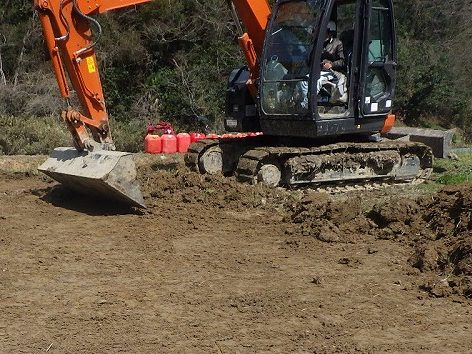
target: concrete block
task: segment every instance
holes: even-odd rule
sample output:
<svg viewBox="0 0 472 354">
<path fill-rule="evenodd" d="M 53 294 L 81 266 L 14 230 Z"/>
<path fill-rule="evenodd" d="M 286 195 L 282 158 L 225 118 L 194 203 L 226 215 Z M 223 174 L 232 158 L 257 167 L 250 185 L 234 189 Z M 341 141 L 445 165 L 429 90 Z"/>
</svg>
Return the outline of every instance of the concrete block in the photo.
<svg viewBox="0 0 472 354">
<path fill-rule="evenodd" d="M 454 134 L 454 130 L 449 130 L 445 131 L 432 129 L 405 127 L 395 127 L 383 136 L 390 139 L 404 139 L 409 138 L 409 141 L 420 142 L 432 148 L 434 156 L 438 158 L 447 158 L 451 150 L 452 141 Z"/>
</svg>

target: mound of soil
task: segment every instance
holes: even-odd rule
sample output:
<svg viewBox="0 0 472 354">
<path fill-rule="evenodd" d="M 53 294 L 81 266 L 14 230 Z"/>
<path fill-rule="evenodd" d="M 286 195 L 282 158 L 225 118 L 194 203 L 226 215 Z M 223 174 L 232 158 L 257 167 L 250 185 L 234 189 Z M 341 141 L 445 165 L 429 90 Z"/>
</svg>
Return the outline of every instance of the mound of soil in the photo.
<svg viewBox="0 0 472 354">
<path fill-rule="evenodd" d="M 416 200 L 405 198 L 393 198 L 386 202 L 376 204 L 367 212 L 363 212 L 360 197 L 349 198 L 348 200 L 336 200 L 324 194 L 316 193 L 309 194 L 292 207 L 286 221 L 293 224 L 292 232 L 314 237 L 325 242 L 343 242 L 354 243 L 367 237 L 373 237 L 407 243 L 413 247 L 413 254 L 409 260 L 410 264 L 425 274 L 426 280 L 419 286 L 434 296 L 447 296 L 456 294 L 472 299 L 472 184 L 445 188 L 433 196 L 423 197 Z"/>
<path fill-rule="evenodd" d="M 285 216 L 284 221 L 291 225 L 287 228 L 287 234 L 295 233 L 313 237 L 324 242 L 355 243 L 368 237 L 393 240 L 411 245 L 414 250 L 409 263 L 425 274 L 426 280 L 421 284 L 422 288 L 435 296 L 446 296 L 454 294 L 472 298 L 472 184 L 446 188 L 433 196 L 414 199 L 393 197 L 386 202 L 376 204 L 366 212 L 362 208 L 362 196 L 350 196 L 341 200 L 322 193 L 310 191 L 289 191 L 282 189 L 275 189 L 262 185 L 253 186 L 239 183 L 235 179 L 221 176 L 201 175 L 187 170 L 182 162 L 170 159 L 152 164 L 139 164 L 139 178 L 146 203 L 150 206 L 156 206 L 164 201 L 187 204 L 198 205 L 204 208 L 229 208 L 242 211 L 255 208 L 276 211 Z"/>
<path fill-rule="evenodd" d="M 433 295 L 438 297 L 458 294 L 472 299 L 472 185 L 464 185 L 459 187 L 447 188 L 440 192 L 424 205 L 422 216 L 424 228 L 428 228 L 434 238 L 432 240 L 422 239 L 416 243 L 414 255 L 410 258 L 410 263 L 425 273 L 434 272 L 435 276 L 431 277 L 422 287 Z"/>
<path fill-rule="evenodd" d="M 289 225 L 286 233 L 313 237 L 324 242 L 356 243 L 370 237 L 380 239 L 388 239 L 404 243 L 414 248 L 409 263 L 424 273 L 426 279 L 420 286 L 435 296 L 446 296 L 456 294 L 472 299 L 472 184 L 446 188 L 435 195 L 415 199 L 392 197 L 386 202 L 376 204 L 367 211 L 363 210 L 362 195 L 347 196 L 343 198 L 334 198 L 326 194 L 307 190 L 303 191 L 288 191 L 284 189 L 275 189 L 262 185 L 253 186 L 237 182 L 236 179 L 221 176 L 201 175 L 187 170 L 180 161 L 169 160 L 164 163 L 144 164 L 139 166 L 139 177 L 146 204 L 151 207 L 160 205 L 164 202 L 196 206 L 204 208 L 229 208 L 233 210 L 246 211 L 254 208 L 278 212 Z"/>
<path fill-rule="evenodd" d="M 149 166 L 139 166 L 138 173 L 141 187 L 146 203 L 150 206 L 160 203 L 164 200 L 169 200 L 173 202 L 197 204 L 202 206 L 223 208 L 228 207 L 238 210 L 245 210 L 249 208 L 276 209 L 283 211 L 283 206 L 294 199 L 295 195 L 283 189 L 275 189 L 262 185 L 254 186 L 237 182 L 235 178 L 230 178 L 219 175 L 203 175 L 190 171 L 180 163 L 172 164 L 164 164 L 160 163 Z"/>
<path fill-rule="evenodd" d="M 329 195 L 322 193 L 314 193 L 309 193 L 299 202 L 292 206 L 291 211 L 286 220 L 296 225 L 295 230 L 304 235 L 314 237 L 324 242 L 344 242 L 351 243 L 355 242 L 361 238 L 366 234 L 372 226 L 368 219 L 363 215 L 359 198 L 355 198 L 348 201 L 333 200 Z"/>
<path fill-rule="evenodd" d="M 423 197 L 417 200 L 395 200 L 383 205 L 375 205 L 368 215 L 378 229 L 377 235 L 381 238 L 393 238 L 411 243 L 414 248 L 414 253 L 408 262 L 427 275 L 427 281 L 421 287 L 433 295 L 439 297 L 457 294 L 472 299 L 472 185 L 466 184 L 461 186 L 448 187 L 431 197 Z"/>
<path fill-rule="evenodd" d="M 432 238 L 431 234 L 428 229 L 424 229 L 422 214 L 422 201 L 410 199 L 393 199 L 386 203 L 375 204 L 372 209 L 368 212 L 367 217 L 372 220 L 378 230 L 376 234 L 379 239 L 392 239 L 412 241 L 423 238 Z"/>
</svg>

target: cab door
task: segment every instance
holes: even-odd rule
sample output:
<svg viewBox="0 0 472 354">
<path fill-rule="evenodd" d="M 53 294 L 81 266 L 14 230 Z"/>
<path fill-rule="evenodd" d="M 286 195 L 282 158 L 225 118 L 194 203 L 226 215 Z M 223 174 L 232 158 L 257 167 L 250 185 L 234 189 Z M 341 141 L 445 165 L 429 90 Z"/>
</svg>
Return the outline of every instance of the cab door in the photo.
<svg viewBox="0 0 472 354">
<path fill-rule="evenodd" d="M 360 106 L 360 118 L 380 115 L 389 113 L 391 111 L 395 88 L 395 82 L 397 61 L 393 12 L 393 5 L 392 0 L 366 0 L 364 6 L 364 12 L 366 21 L 364 23 L 363 49 L 362 53 L 360 83 L 361 92 L 359 104 Z"/>
</svg>

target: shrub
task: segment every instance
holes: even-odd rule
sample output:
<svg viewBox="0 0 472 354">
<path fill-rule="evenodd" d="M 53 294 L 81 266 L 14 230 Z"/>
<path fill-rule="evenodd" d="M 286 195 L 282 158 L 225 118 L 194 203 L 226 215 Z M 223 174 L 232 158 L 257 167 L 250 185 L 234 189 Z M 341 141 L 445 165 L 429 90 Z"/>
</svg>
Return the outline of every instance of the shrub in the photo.
<svg viewBox="0 0 472 354">
<path fill-rule="evenodd" d="M 45 154 L 49 154 L 54 148 L 62 146 L 72 146 L 72 139 L 63 122 L 54 116 L 39 117 L 31 116 L 22 117 L 6 116 L 0 115 L 0 150 L 0 155 L 13 155 L 22 154 L 26 155 Z M 145 134 L 145 125 L 143 121 L 135 120 L 126 123 L 112 120 L 111 122 L 112 132 L 117 150 L 131 152 L 138 152 L 142 150 L 143 142 Z"/>
<path fill-rule="evenodd" d="M 71 146 L 71 138 L 64 125 L 59 123 L 56 117 L 49 116 L 40 118 L 32 116 L 21 117 L 5 116 L 0 116 L 0 125 L 3 129 L 0 129 L 0 154 L 10 155 L 17 154 L 33 155 L 36 154 L 49 154 L 55 147 L 62 146 Z"/>
</svg>

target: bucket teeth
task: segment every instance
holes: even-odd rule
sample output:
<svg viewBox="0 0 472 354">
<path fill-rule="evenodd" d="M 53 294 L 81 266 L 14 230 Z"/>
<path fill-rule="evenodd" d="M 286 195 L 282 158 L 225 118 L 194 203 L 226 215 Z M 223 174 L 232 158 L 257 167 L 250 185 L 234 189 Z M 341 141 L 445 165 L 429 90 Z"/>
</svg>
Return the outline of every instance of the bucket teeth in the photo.
<svg viewBox="0 0 472 354">
<path fill-rule="evenodd" d="M 112 151 L 90 151 L 78 152 L 75 148 L 63 147 L 55 149 L 47 161 L 40 166 L 38 170 L 64 185 L 83 194 L 103 197 L 107 199 L 115 200 L 132 206 L 145 208 L 144 202 L 137 179 L 135 164 L 131 153 Z"/>
</svg>

